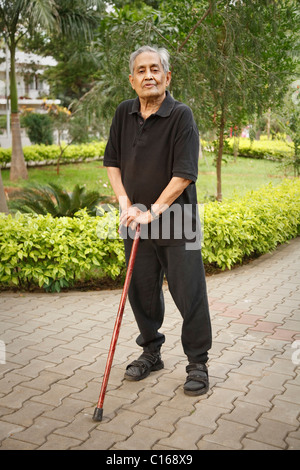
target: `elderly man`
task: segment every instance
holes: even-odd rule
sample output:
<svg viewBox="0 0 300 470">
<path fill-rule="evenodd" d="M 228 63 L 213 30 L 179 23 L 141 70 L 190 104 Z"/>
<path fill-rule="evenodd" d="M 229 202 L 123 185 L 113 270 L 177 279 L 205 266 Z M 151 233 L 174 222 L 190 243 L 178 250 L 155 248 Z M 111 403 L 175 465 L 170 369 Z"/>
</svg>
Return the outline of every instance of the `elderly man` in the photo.
<svg viewBox="0 0 300 470">
<path fill-rule="evenodd" d="M 187 376 L 183 392 L 188 395 L 202 395 L 208 391 L 209 385 L 207 365 L 209 350 L 211 346 L 211 328 L 204 270 L 202 261 L 195 181 L 198 173 L 199 133 L 190 108 L 174 99 L 166 89 L 170 83 L 169 56 L 167 50 L 143 46 L 131 55 L 129 80 L 137 95 L 137 99 L 127 100 L 119 105 L 113 119 L 103 162 L 107 168 L 109 179 L 120 204 L 121 213 L 120 218 L 127 262 L 129 258 L 132 244 L 132 230 L 139 224 L 142 231 L 128 296 L 140 333 L 136 341 L 143 351 L 139 358 L 128 365 L 125 374 L 127 380 L 138 381 L 148 376 L 150 372 L 164 368 L 160 350 L 165 340 L 165 335 L 159 332 L 164 316 L 164 298 L 162 289 L 164 274 L 167 279 L 170 293 L 183 318 L 181 341 L 188 363 L 186 367 Z"/>
</svg>

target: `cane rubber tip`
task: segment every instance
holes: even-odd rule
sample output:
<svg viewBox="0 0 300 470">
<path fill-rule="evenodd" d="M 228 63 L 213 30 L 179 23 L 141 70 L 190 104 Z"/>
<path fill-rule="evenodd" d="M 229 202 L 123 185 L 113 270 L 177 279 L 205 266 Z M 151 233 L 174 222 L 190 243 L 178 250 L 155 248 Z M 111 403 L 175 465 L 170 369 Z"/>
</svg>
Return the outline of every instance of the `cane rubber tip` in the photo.
<svg viewBox="0 0 300 470">
<path fill-rule="evenodd" d="M 96 422 L 102 421 L 103 411 L 103 409 L 102 408 L 98 408 L 96 407 L 94 411 L 93 420 L 94 421 L 98 421 Z"/>
</svg>

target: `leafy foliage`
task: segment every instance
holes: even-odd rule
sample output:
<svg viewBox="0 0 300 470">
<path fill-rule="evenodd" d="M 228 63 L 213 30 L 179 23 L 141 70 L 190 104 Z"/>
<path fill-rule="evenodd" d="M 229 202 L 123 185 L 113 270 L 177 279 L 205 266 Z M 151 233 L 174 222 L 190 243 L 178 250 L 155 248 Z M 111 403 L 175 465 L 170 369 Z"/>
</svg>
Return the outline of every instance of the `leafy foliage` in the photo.
<svg viewBox="0 0 300 470">
<path fill-rule="evenodd" d="M 66 287 L 72 286 L 76 281 L 94 278 L 108 277 L 114 279 L 121 275 L 125 264 L 125 259 L 122 240 L 118 236 L 114 222 L 110 212 L 101 217 L 90 217 L 83 209 L 73 218 L 68 217 L 54 218 L 49 214 L 47 216 L 37 215 L 18 214 L 14 217 L 0 214 L 0 282 L 2 286 L 16 286 L 27 289 L 37 286 L 49 291 L 57 292 Z M 110 229 L 111 238 L 105 238 L 105 234 Z M 102 238 L 98 235 L 102 233 Z"/>
<path fill-rule="evenodd" d="M 258 191 L 251 191 L 244 197 L 226 201 L 222 203 L 216 202 L 208 203 L 205 207 L 203 257 L 205 264 L 211 264 L 223 269 L 230 268 L 236 264 L 242 262 L 244 258 L 254 254 L 262 254 L 274 250 L 278 244 L 283 243 L 300 234 L 300 180 L 287 180 L 275 188 L 271 184 Z"/>
<path fill-rule="evenodd" d="M 238 155 L 247 157 L 258 158 L 263 158 L 273 160 L 281 161 L 288 158 L 292 156 L 294 147 L 293 143 L 289 143 L 285 141 L 281 140 L 263 140 L 263 139 L 251 141 L 250 139 L 246 138 L 240 138 L 239 140 Z M 228 145 L 227 149 L 227 153 L 233 154 L 234 140 L 235 139 L 231 138 L 226 141 Z"/>
<path fill-rule="evenodd" d="M 47 186 L 33 185 L 16 192 L 14 194 L 9 202 L 9 208 L 14 212 L 19 211 L 25 213 L 34 213 L 44 215 L 50 214 L 54 217 L 73 217 L 81 209 L 85 208 L 90 215 L 96 215 L 97 205 L 105 199 L 96 191 L 86 191 L 84 186 L 76 185 L 71 194 L 55 184 L 49 183 Z"/>
<path fill-rule="evenodd" d="M 90 217 L 85 210 L 81 210 L 72 217 L 53 218 L 50 214 L 44 216 L 17 213 L 14 217 L 10 215 L 0 214 L 0 283 L 2 287 L 14 285 L 26 289 L 38 286 L 51 291 L 58 291 L 62 288 L 71 286 L 75 281 L 106 276 L 115 279 L 124 273 L 125 263 L 123 243 L 118 234 L 118 211 L 103 212 L 102 216 Z M 259 191 L 251 191 L 245 198 L 229 200 L 222 203 L 212 202 L 204 206 L 204 239 L 202 251 L 205 264 L 224 269 L 230 268 L 242 262 L 244 258 L 256 254 L 266 253 L 274 249 L 277 245 L 297 236 L 300 232 L 300 183 L 299 179 L 285 181 L 277 187 L 270 185 Z"/>
<path fill-rule="evenodd" d="M 90 142 L 92 143 L 74 144 L 67 146 L 64 151 L 62 161 L 83 160 L 90 158 L 95 158 L 103 156 L 106 144 L 106 142 Z M 54 144 L 52 145 L 47 145 L 41 144 L 39 145 L 34 145 L 23 147 L 25 161 L 30 162 L 50 162 L 57 159 L 59 157 L 61 150 L 59 146 Z M 0 148 L 0 165 L 5 166 L 5 164 L 10 162 L 11 158 L 11 149 Z"/>
<path fill-rule="evenodd" d="M 51 119 L 48 115 L 44 114 L 36 113 L 26 113 L 21 119 L 22 125 L 24 125 L 27 131 L 28 136 L 30 140 L 33 144 L 38 144 L 53 145 L 53 132 Z"/>
</svg>

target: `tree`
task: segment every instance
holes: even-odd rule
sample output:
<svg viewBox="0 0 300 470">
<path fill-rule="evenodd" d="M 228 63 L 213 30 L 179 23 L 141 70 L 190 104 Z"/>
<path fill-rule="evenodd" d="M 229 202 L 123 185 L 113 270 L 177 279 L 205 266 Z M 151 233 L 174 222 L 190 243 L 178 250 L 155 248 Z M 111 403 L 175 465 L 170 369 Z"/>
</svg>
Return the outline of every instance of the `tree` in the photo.
<svg viewBox="0 0 300 470">
<path fill-rule="evenodd" d="M 22 42 L 23 50 L 37 53 L 42 56 L 51 56 L 57 61 L 57 65 L 46 68 L 43 73 L 43 76 L 50 86 L 50 94 L 61 100 L 61 106 L 69 107 L 75 100 L 80 99 L 93 85 L 93 83 L 98 76 L 98 72 L 101 67 L 101 60 L 94 51 L 93 46 L 93 41 L 83 36 L 73 38 L 60 36 L 51 37 L 51 41 L 43 32 L 34 32 L 36 33 Z"/>
<path fill-rule="evenodd" d="M 9 49 L 11 62 L 10 79 L 11 117 L 12 145 L 12 155 L 10 175 L 10 179 L 13 180 L 20 178 L 26 179 L 28 176 L 22 148 L 20 130 L 20 123 L 18 109 L 18 101 L 15 62 L 16 48 L 21 44 L 22 38 L 33 33 L 36 30 L 46 30 L 50 34 L 74 37 L 81 35 L 87 37 L 91 37 L 92 28 L 97 24 L 98 18 L 97 12 L 102 8 L 104 2 L 97 0 L 72 0 L 0 0 L 0 24 L 1 30 Z"/>
<path fill-rule="evenodd" d="M 201 133 L 211 131 L 217 135 L 216 158 L 217 190 L 216 198 L 222 200 L 221 168 L 226 131 L 232 126 L 240 127 L 243 123 L 251 121 L 254 115 L 259 116 L 270 108 L 274 109 L 280 105 L 290 76 L 295 66 L 291 53 L 294 47 L 299 21 L 299 9 L 295 0 L 213 0 L 166 0 L 159 3 L 159 10 L 155 10 L 141 2 L 142 7 L 138 9 L 127 5 L 110 13 L 101 24 L 96 42 L 102 57 L 101 78 L 83 100 L 88 105 L 102 109 L 103 118 L 110 118 L 112 111 L 121 100 L 131 97 L 128 85 L 128 59 L 130 52 L 143 43 L 159 44 L 167 47 L 171 55 L 174 70 L 171 87 L 174 97 L 190 105 L 193 111 Z M 114 82 L 111 77 L 119 77 Z"/>
<path fill-rule="evenodd" d="M 191 29 L 191 19 L 186 23 L 182 3 L 174 2 L 169 3 L 169 21 L 176 24 L 179 31 L 180 43 L 173 57 L 182 70 L 187 71 L 186 65 L 188 62 L 188 74 L 183 87 L 184 76 L 175 77 L 173 84 L 173 93 L 187 100 L 194 110 L 201 128 L 211 129 L 216 132 L 218 141 L 216 149 L 217 201 L 222 199 L 221 167 L 225 135 L 230 126 L 239 126 L 252 118 L 255 113 L 259 115 L 270 107 L 274 108 L 280 105 L 288 84 L 289 77 L 296 66 L 290 54 L 295 45 L 295 35 L 298 29 L 297 11 L 299 12 L 296 2 L 288 0 L 280 2 L 269 0 L 248 0 L 234 1 L 225 0 L 205 2 L 185 2 L 184 9 L 189 5 L 194 24 Z M 173 36 L 167 35 L 169 42 L 173 40 Z"/>
</svg>

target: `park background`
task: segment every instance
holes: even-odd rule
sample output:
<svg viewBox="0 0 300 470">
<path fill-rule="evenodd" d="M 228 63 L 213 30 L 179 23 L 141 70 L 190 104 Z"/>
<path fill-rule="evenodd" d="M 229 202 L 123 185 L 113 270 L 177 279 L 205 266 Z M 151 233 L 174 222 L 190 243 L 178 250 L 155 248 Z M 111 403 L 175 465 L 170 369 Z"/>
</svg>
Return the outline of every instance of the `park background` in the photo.
<svg viewBox="0 0 300 470">
<path fill-rule="evenodd" d="M 0 148 L 1 177 L 0 182 L 0 284 L 2 289 L 42 290 L 52 292 L 73 288 L 95 288 L 119 286 L 124 277 L 124 251 L 114 223 L 117 207 L 102 161 L 112 117 L 119 102 L 134 97 L 128 81 L 128 61 L 130 53 L 142 44 L 151 44 L 166 47 L 171 55 L 172 79 L 170 91 L 175 98 L 188 104 L 193 112 L 201 135 L 201 146 L 197 187 L 199 202 L 204 205 L 204 224 L 203 257 L 207 273 L 233 268 L 271 250 L 299 235 L 300 193 L 299 173 L 300 153 L 299 4 L 293 0 L 275 1 L 125 1 L 105 2 L 98 0 L 71 2 L 67 0 L 20 1 L 0 2 L 3 60 L 9 60 L 1 124 L 3 134 L 11 132 L 12 147 Z M 40 107 L 30 106 L 30 96 L 18 93 L 17 66 L 15 59 L 18 51 L 55 59 L 49 68 L 33 62 L 23 70 L 23 78 L 28 90 L 34 83 L 45 81 L 49 86 L 38 94 Z M 24 129 L 31 145 L 23 145 Z"/>
</svg>

